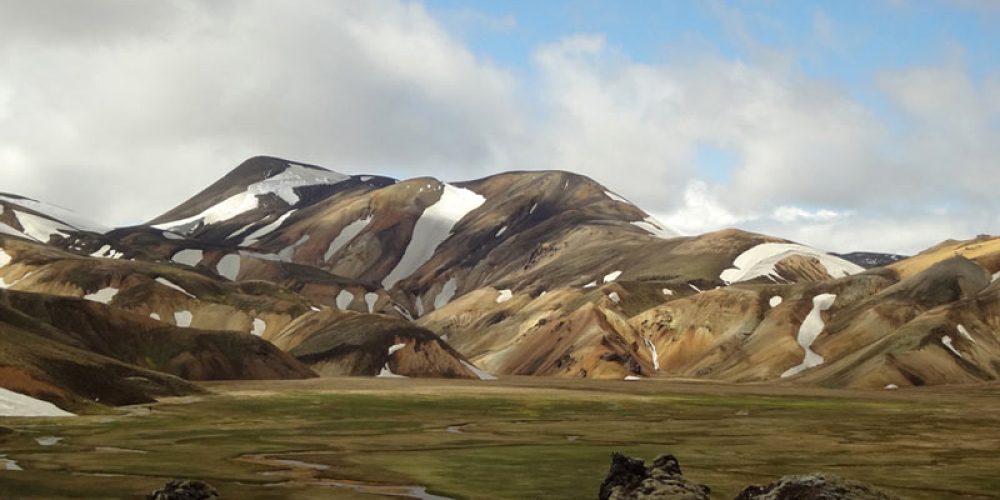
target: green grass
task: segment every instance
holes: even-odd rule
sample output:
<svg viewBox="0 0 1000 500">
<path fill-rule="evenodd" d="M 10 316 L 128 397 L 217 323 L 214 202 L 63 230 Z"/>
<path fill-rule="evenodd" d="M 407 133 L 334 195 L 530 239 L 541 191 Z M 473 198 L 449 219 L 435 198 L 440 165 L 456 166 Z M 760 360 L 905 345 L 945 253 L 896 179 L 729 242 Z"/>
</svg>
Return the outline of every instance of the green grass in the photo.
<svg viewBox="0 0 1000 500">
<path fill-rule="evenodd" d="M 710 485 L 718 498 L 732 498 L 745 484 L 763 483 L 785 474 L 825 471 L 887 487 L 911 498 L 1000 498 L 1000 432 L 1000 399 L 995 388 L 964 391 L 901 391 L 893 394 L 672 384 L 651 380 L 639 384 L 517 379 L 506 382 L 333 379 L 316 381 L 230 383 L 210 387 L 218 393 L 200 399 L 171 401 L 155 406 L 151 415 L 88 416 L 61 420 L 13 420 L 3 423 L 17 432 L 0 437 L 0 449 L 26 470 L 0 473 L 0 498 L 133 497 L 148 492 L 174 477 L 202 478 L 217 487 L 226 498 L 378 498 L 328 485 L 323 480 L 350 480 L 384 484 L 426 486 L 431 492 L 455 498 L 593 498 L 608 467 L 610 452 L 618 450 L 647 459 L 666 452 L 677 455 L 688 478 Z M 329 466 L 325 471 L 307 472 L 246 460 L 256 454 Z M 42 447 L 33 438 L 51 435 L 65 438 L 58 446 Z M 461 426 L 461 433 L 445 432 L 449 426 Z"/>
</svg>

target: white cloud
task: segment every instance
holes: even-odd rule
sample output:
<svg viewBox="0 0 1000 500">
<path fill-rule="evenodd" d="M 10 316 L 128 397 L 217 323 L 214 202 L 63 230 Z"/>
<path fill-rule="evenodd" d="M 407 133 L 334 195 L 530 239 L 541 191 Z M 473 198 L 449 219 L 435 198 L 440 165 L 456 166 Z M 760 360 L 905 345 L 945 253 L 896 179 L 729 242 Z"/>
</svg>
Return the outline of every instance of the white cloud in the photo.
<svg viewBox="0 0 1000 500">
<path fill-rule="evenodd" d="M 299 1 L 291 9 L 286 2 L 173 0 L 139 8 L 125 0 L 0 2 L 0 159 L 5 189 L 71 207 L 111 223 L 132 223 L 151 218 L 209 184 L 249 155 L 274 154 L 348 171 L 465 179 L 509 169 L 560 168 L 590 175 L 682 231 L 695 233 L 738 225 L 826 248 L 913 251 L 942 239 L 1000 229 L 995 189 L 1000 183 L 1000 73 L 975 78 L 962 61 L 882 72 L 873 89 L 897 108 L 891 123 L 835 84 L 805 76 L 794 64 L 796 48 L 769 47 L 752 38 L 741 10 L 714 4 L 731 37 L 748 50 L 749 60 L 729 59 L 712 50 L 665 61 L 636 61 L 599 34 L 572 36 L 537 48 L 531 68 L 504 68 L 472 53 L 448 26 L 497 32 L 518 28 L 514 18 L 482 16 L 468 9 L 446 13 L 443 23 L 418 3 L 383 0 L 360 2 Z M 710 185 L 698 164 L 698 146 L 707 144 L 732 153 L 733 165 Z M 819 11 L 812 27 L 823 45 L 838 51 L 843 29 Z"/>
<path fill-rule="evenodd" d="M 509 165 L 507 155 L 522 125 L 514 98 L 518 85 L 507 71 L 480 60 L 443 29 L 420 4 L 391 1 L 345 2 L 301 1 L 291 8 L 284 2 L 158 2 L 152 14 L 120 6 L 132 3 L 110 0 L 62 5 L 49 2 L 4 4 L 3 27 L 20 26 L 0 33 L 0 146 L 7 189 L 64 204 L 116 223 L 138 222 L 156 215 L 207 185 L 248 156 L 270 153 L 355 170 L 383 171 L 389 166 L 406 165 L 409 169 L 456 177 Z M 82 29 L 65 33 L 56 24 L 65 16 L 47 17 L 38 12 L 61 7 L 77 18 L 99 22 L 97 34 Z"/>
<path fill-rule="evenodd" d="M 658 217 L 669 226 L 683 234 L 694 235 L 726 227 L 733 227 L 747 222 L 756 219 L 757 215 L 747 215 L 739 216 L 730 211 L 720 197 L 724 195 L 724 190 L 718 187 L 712 187 L 701 181 L 693 181 L 685 187 L 683 199 L 683 206 L 668 214 Z"/>
<path fill-rule="evenodd" d="M 850 213 L 844 213 L 826 209 L 822 209 L 811 211 L 797 207 L 789 206 L 782 206 L 775 209 L 771 216 L 775 221 L 785 223 L 816 222 L 827 222 L 850 215 Z"/>
</svg>

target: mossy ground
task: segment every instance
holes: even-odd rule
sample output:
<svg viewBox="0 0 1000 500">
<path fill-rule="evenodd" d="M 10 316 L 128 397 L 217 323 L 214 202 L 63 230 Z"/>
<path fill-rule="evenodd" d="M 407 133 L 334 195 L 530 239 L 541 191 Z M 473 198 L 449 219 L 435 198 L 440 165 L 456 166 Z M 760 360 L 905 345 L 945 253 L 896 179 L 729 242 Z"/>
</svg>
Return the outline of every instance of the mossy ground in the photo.
<svg viewBox="0 0 1000 500">
<path fill-rule="evenodd" d="M 56 420 L 11 419 L 2 424 L 17 431 L 0 437 L 0 452 L 17 461 L 24 471 L 0 471 L 0 498 L 106 497 L 135 498 L 176 477 L 202 478 L 217 487 L 225 498 L 379 498 L 328 484 L 330 479 L 427 487 L 432 493 L 457 498 L 594 498 L 614 450 L 649 459 L 665 451 L 677 455 L 689 479 L 710 485 L 718 498 L 730 498 L 747 483 L 763 483 L 785 474 L 824 471 L 886 487 L 910 498 L 1000 498 L 1000 387 L 864 392 L 696 384 L 647 380 L 635 383 L 516 378 L 493 382 L 422 380 L 379 380 L 356 378 L 281 382 L 241 382 L 209 385 L 214 395 L 172 400 L 153 406 L 150 414 L 132 408 L 127 415 L 98 415 Z M 322 470 L 264 465 L 251 458 L 258 455 L 330 467 Z M 57 446 L 40 446 L 34 439 L 45 435 L 64 438 Z"/>
</svg>

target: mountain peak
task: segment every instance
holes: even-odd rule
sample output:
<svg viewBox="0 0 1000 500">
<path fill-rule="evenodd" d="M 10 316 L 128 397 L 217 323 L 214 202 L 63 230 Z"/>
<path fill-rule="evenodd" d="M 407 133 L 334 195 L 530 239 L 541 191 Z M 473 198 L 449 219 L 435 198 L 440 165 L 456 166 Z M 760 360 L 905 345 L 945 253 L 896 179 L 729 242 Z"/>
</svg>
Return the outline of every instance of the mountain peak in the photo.
<svg viewBox="0 0 1000 500">
<path fill-rule="evenodd" d="M 246 160 L 207 188 L 177 207 L 149 222 L 150 225 L 160 225 L 195 218 L 221 204 L 240 205 L 242 211 L 257 204 L 257 196 L 267 194 L 276 194 L 292 206 L 299 200 L 294 189 L 304 186 L 322 184 L 333 184 L 346 180 L 349 176 L 318 166 L 269 156 L 256 156 Z"/>
</svg>

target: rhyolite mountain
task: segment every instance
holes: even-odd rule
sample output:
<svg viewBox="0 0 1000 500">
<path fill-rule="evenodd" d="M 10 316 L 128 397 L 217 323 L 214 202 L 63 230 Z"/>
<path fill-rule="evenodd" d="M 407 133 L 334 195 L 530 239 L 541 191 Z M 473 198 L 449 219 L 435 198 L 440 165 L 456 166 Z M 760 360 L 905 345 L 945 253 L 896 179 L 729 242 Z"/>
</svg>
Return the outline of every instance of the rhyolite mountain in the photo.
<svg viewBox="0 0 1000 500">
<path fill-rule="evenodd" d="M 658 376 L 694 377 L 739 382 L 779 382 L 874 388 L 995 380 L 1000 366 L 1000 288 L 1000 240 L 985 236 L 970 242 L 949 241 L 908 259 L 868 254 L 847 255 L 855 262 L 780 238 L 731 229 L 695 236 L 681 236 L 630 202 L 586 177 L 562 171 L 508 172 L 472 181 L 449 183 L 427 177 L 403 180 L 373 175 L 343 175 L 321 167 L 269 157 L 251 158 L 203 191 L 144 225 L 108 230 L 43 203 L 12 195 L 0 195 L 0 287 L 11 293 L 39 295 L 49 305 L 43 316 L 36 306 L 26 316 L 43 318 L 44 327 L 9 326 L 36 336 L 39 329 L 66 331 L 83 303 L 90 315 L 128 324 L 137 335 L 159 328 L 172 333 L 159 336 L 170 355 L 150 365 L 133 351 L 110 350 L 92 342 L 70 341 L 79 335 L 49 335 L 38 342 L 59 342 L 129 367 L 175 377 L 149 390 L 152 395 L 181 390 L 180 379 L 341 375 L 440 376 L 478 378 L 508 374 L 631 379 Z M 38 362 L 32 373 L 59 388 L 59 369 Z M 212 343 L 235 336 L 241 342 Z"/>
</svg>

